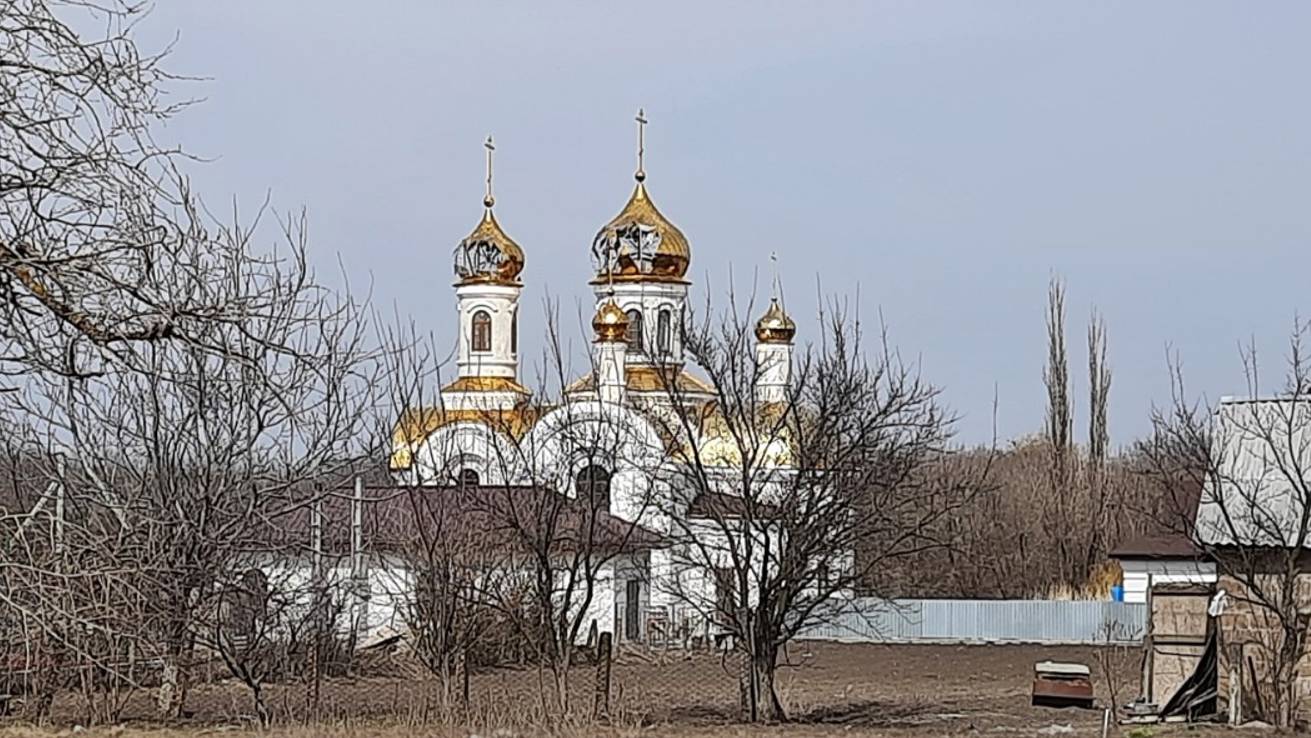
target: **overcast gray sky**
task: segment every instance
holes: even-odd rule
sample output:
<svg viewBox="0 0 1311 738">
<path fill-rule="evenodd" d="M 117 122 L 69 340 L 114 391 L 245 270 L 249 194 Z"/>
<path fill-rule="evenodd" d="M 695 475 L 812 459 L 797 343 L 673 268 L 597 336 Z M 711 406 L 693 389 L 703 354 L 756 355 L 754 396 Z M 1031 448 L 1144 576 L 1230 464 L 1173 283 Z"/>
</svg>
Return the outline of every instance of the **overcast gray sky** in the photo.
<svg viewBox="0 0 1311 738">
<path fill-rule="evenodd" d="M 778 251 L 790 310 L 813 335 L 817 279 L 826 293 L 860 294 L 864 318 L 883 316 L 895 345 L 945 391 L 967 443 L 990 439 L 995 386 L 999 433 L 1006 439 L 1040 430 L 1042 419 L 1043 309 L 1048 275 L 1057 272 L 1068 280 L 1070 350 L 1080 439 L 1086 422 L 1085 318 L 1094 303 L 1107 317 L 1114 377 L 1110 413 L 1113 441 L 1122 444 L 1147 431 L 1150 405 L 1168 400 L 1167 346 L 1180 353 L 1191 391 L 1216 396 L 1244 391 L 1237 344 L 1254 338 L 1274 385 L 1294 315 L 1309 309 L 1311 157 L 1311 4 L 1299 2 L 950 3 L 908 2 L 308 2 L 171 0 L 159 4 L 140 34 L 149 47 L 179 36 L 170 69 L 209 78 L 177 89 L 207 99 L 171 123 L 165 135 L 214 160 L 192 170 L 197 189 L 213 202 L 236 196 L 252 210 L 269 189 L 278 208 L 308 207 L 317 263 L 335 271 L 338 253 L 352 279 L 448 342 L 454 341 L 450 251 L 480 217 L 484 135 L 497 137 L 498 218 L 527 253 L 524 336 L 540 335 L 546 292 L 560 296 L 572 328 L 577 304 L 588 297 L 590 239 L 629 196 L 634 154 L 634 112 L 644 105 L 649 117 L 647 167 L 652 198 L 692 241 L 695 296 L 722 299 L 731 270 L 744 283 Z"/>
</svg>

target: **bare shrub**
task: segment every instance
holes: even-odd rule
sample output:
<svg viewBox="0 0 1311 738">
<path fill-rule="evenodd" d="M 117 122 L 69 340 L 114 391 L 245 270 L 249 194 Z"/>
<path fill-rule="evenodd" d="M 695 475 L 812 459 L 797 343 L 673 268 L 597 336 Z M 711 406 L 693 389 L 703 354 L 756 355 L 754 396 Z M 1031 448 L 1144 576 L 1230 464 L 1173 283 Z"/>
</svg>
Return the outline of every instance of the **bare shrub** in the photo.
<svg viewBox="0 0 1311 738">
<path fill-rule="evenodd" d="M 1142 633 L 1121 623 L 1108 622 L 1103 627 L 1100 635 L 1104 645 L 1096 649 L 1094 657 L 1099 675 L 1106 691 L 1108 706 L 1112 711 L 1118 713 L 1125 705 L 1124 699 L 1131 694 L 1135 666 L 1140 666 L 1145 655 L 1142 647 L 1131 644 L 1141 639 Z"/>
</svg>

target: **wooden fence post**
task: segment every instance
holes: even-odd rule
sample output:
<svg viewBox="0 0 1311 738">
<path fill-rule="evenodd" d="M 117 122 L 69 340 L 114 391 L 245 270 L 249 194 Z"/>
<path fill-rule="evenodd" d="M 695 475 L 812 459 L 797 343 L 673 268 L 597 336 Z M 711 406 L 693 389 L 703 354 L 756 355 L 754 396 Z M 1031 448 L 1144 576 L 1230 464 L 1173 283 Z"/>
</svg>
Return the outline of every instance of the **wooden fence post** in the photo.
<svg viewBox="0 0 1311 738">
<path fill-rule="evenodd" d="M 613 636 L 611 632 L 603 632 L 599 635 L 595 681 L 594 710 L 594 718 L 600 720 L 605 719 L 609 717 L 611 683 L 612 648 L 612 640 Z"/>
</svg>

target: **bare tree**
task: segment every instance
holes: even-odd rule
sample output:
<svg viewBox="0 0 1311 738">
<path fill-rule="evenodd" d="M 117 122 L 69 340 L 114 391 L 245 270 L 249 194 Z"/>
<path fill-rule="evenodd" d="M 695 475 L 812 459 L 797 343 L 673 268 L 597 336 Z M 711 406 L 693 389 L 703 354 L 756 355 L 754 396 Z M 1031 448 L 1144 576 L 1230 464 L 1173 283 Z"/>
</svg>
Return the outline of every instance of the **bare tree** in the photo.
<svg viewBox="0 0 1311 738">
<path fill-rule="evenodd" d="M 1089 421 L 1089 453 L 1090 465 L 1100 470 L 1105 466 L 1108 450 L 1109 436 L 1107 414 L 1107 406 L 1111 381 L 1111 371 L 1107 361 L 1107 341 L 1105 321 L 1095 309 L 1089 321 L 1088 336 L 1089 371 L 1090 382 L 1089 389 L 1090 410 Z"/>
<path fill-rule="evenodd" d="M 107 365 L 93 376 L 34 375 L 25 379 L 30 392 L 9 395 L 8 410 L 46 461 L 45 474 L 62 489 L 62 512 L 54 517 L 60 536 L 6 551 L 0 571 L 21 581 L 0 602 L 27 617 L 63 649 L 109 669 L 109 656 L 87 644 L 70 642 L 70 634 L 94 631 L 130 638 L 139 650 L 163 663 L 165 679 L 161 708 L 173 715 L 180 709 L 197 648 L 231 657 L 238 653 L 216 620 L 224 593 L 239 590 L 249 571 L 305 549 L 305 531 L 288 530 L 284 524 L 312 501 L 314 483 L 347 474 L 378 447 L 368 424 L 379 370 L 362 305 L 316 285 L 307 264 L 304 224 L 296 219 L 285 224 L 286 255 L 257 252 L 251 244 L 255 226 L 219 228 L 212 234 L 197 232 L 171 272 L 171 289 L 220 304 L 244 304 L 245 310 L 194 324 L 192 334 L 147 346 L 129 363 Z M 120 592 L 125 599 L 106 603 L 62 601 L 72 569 L 57 564 L 65 559 L 78 561 L 77 578 L 104 577 L 93 593 Z M 245 669 L 245 657 L 227 659 L 254 690 L 264 669 Z M 68 458 L 67 474 L 55 467 L 56 458 Z M 30 529 L 31 511 L 14 522 Z M 55 552 L 54 562 L 40 561 L 46 549 Z M 268 718 L 255 690 L 257 713 Z"/>
<path fill-rule="evenodd" d="M 1292 334 L 1285 382 L 1279 395 L 1262 398 L 1254 348 L 1243 352 L 1250 399 L 1223 400 L 1213 410 L 1185 398 L 1181 371 L 1174 367 L 1174 404 L 1153 413 L 1154 434 L 1142 446 L 1142 455 L 1176 510 L 1192 514 L 1172 515 L 1165 522 L 1196 539 L 1217 564 L 1234 612 L 1226 613 L 1227 658 L 1239 658 L 1238 671 L 1257 686 L 1258 703 L 1266 708 L 1264 718 L 1283 728 L 1294 725 L 1302 705 L 1299 677 L 1308 655 L 1308 626 L 1311 621 L 1311 590 L 1305 566 L 1311 526 L 1311 398 L 1306 395 L 1311 368 L 1303 349 L 1308 325 L 1298 321 Z"/>
<path fill-rule="evenodd" d="M 1105 687 L 1108 701 L 1107 707 L 1116 715 L 1122 707 L 1121 698 L 1126 695 L 1126 676 L 1132 672 L 1135 666 L 1140 666 L 1143 657 L 1141 648 L 1131 644 L 1141 640 L 1142 634 L 1138 628 L 1133 628 L 1122 623 L 1106 622 L 1098 635 L 1106 645 L 1097 649 L 1094 656 L 1101 679 Z"/>
<path fill-rule="evenodd" d="M 178 245 L 195 237 L 201 219 L 185 180 L 176 168 L 181 152 L 155 144 L 152 130 L 178 112 L 186 101 L 171 102 L 165 85 L 179 80 L 161 67 L 165 54 L 144 52 L 132 37 L 144 6 L 119 0 L 93 3 L 34 0 L 6 0 L 0 8 L 0 97 L 7 102 L 0 114 L 0 331 L 0 373 L 13 376 L 39 371 L 68 376 L 93 375 L 107 362 L 130 361 L 139 347 L 193 332 L 195 323 L 238 312 L 239 306 L 208 301 L 216 295 L 194 295 L 168 289 L 173 270 L 186 267 L 187 250 Z"/>
<path fill-rule="evenodd" d="M 457 704 L 467 709 L 469 700 L 469 672 L 471 659 L 487 630 L 490 609 L 481 593 L 494 587 L 489 579 L 496 576 L 495 560 L 485 541 L 461 525 L 468 520 L 458 509 L 464 501 L 455 498 L 462 493 L 447 494 L 436 499 L 420 490 L 411 490 L 405 498 L 414 516 L 416 533 L 406 551 L 406 559 L 412 563 L 415 581 L 415 596 L 408 617 L 416 652 L 430 671 L 439 679 L 441 708 L 448 716 Z"/>
<path fill-rule="evenodd" d="M 391 380 L 384 404 L 390 411 L 386 418 L 394 423 L 392 469 L 408 477 L 406 486 L 388 490 L 370 501 L 379 512 L 378 544 L 400 556 L 406 574 L 391 584 L 394 597 L 400 601 L 413 652 L 438 681 L 441 712 L 448 717 L 456 705 L 468 709 L 470 662 L 488 648 L 491 609 L 483 593 L 495 589 L 499 562 L 488 530 L 480 529 L 470 512 L 476 504 L 480 479 L 460 478 L 462 454 L 455 438 L 427 436 L 428 426 L 443 423 L 447 414 L 438 391 L 443 363 L 430 337 L 420 338 L 412 325 L 382 329 Z M 490 411 L 475 418 L 500 430 L 506 429 Z"/>
<path fill-rule="evenodd" d="M 490 527 L 506 538 L 507 570 L 525 573 L 526 602 L 517 589 L 503 586 L 489 595 L 502 612 L 518 619 L 520 631 L 533 646 L 535 660 L 549 672 L 552 704 L 543 704 L 548 713 L 565 714 L 571 710 L 569 679 L 573 667 L 585 653 L 580 647 L 589 643 L 591 626 L 607 609 L 613 615 L 613 603 L 621 569 L 640 551 L 657 544 L 658 537 L 649 526 L 661 481 L 660 469 L 669 456 L 668 446 L 644 417 L 605 400 L 599 393 L 601 371 L 595 356 L 589 357 L 584 387 L 570 388 L 570 366 L 556 311 L 548 308 L 548 328 L 541 384 L 563 387 L 562 398 L 550 404 L 542 392 L 528 413 L 537 419 L 532 432 L 510 443 L 496 461 L 502 475 L 519 480 L 524 489 L 486 496 L 484 507 Z"/>
<path fill-rule="evenodd" d="M 1107 475 L 1107 459 L 1109 439 L 1107 410 L 1112 371 L 1107 364 L 1107 339 L 1104 319 L 1094 309 L 1090 318 L 1088 330 L 1089 405 L 1088 460 L 1085 468 L 1086 482 L 1094 507 L 1092 515 L 1093 523 L 1100 535 L 1090 540 L 1086 556 L 1085 568 L 1091 571 L 1117 541 L 1114 529 L 1118 517 L 1112 507 Z"/>
<path fill-rule="evenodd" d="M 430 337 L 419 337 L 412 324 L 403 326 L 379 326 L 391 365 L 383 419 L 392 424 L 391 470 L 403 484 L 375 491 L 369 502 L 379 519 L 374 545 L 399 557 L 399 567 L 392 567 L 394 576 L 386 577 L 391 596 L 397 601 L 413 654 L 437 678 L 441 713 L 449 717 L 456 706 L 468 709 L 470 657 L 485 648 L 490 608 L 486 594 L 503 577 L 487 521 L 473 514 L 486 472 L 474 478 L 461 474 L 468 459 L 459 437 L 444 435 L 440 429 L 460 420 L 473 424 L 484 441 L 510 431 L 504 416 L 492 410 L 462 414 L 447 410 L 439 390 L 444 364 Z"/>
<path fill-rule="evenodd" d="M 1072 416 L 1068 367 L 1065 338 L 1065 287 L 1060 279 L 1053 276 L 1049 283 L 1046 319 L 1048 353 L 1043 378 L 1048 397 L 1045 430 L 1050 458 L 1048 475 L 1048 495 L 1043 507 L 1047 512 L 1048 521 L 1060 527 L 1062 534 L 1056 537 L 1056 544 L 1065 579 L 1072 578 L 1075 568 L 1084 562 L 1081 553 L 1071 545 L 1070 530 L 1070 496 L 1075 454 L 1072 445 Z"/>
<path fill-rule="evenodd" d="M 142 648 L 139 625 L 147 616 L 148 596 L 137 588 L 132 572 L 139 572 L 143 564 L 101 531 L 81 525 L 77 477 L 67 471 L 58 455 L 48 467 L 33 427 L 10 424 L 10 442 L 40 481 L 50 480 L 39 496 L 0 515 L 0 618 L 13 628 L 8 637 L 21 644 L 21 657 L 5 664 L 17 692 L 26 694 L 25 711 L 33 720 L 45 718 L 57 690 L 72 689 L 82 700 L 87 721 L 114 721 L 137 686 L 138 664 L 148 659 L 148 651 Z"/>
<path fill-rule="evenodd" d="M 822 315 L 822 337 L 793 358 L 790 382 L 782 399 L 759 391 L 759 382 L 770 367 L 756 359 L 752 327 L 733 305 L 725 317 L 683 327 L 687 355 L 706 372 L 712 389 L 709 402 L 695 402 L 675 381 L 665 384 L 674 408 L 669 432 L 682 440 L 669 495 L 677 577 L 665 584 L 679 601 L 729 637 L 743 658 L 739 685 L 743 718 L 750 721 L 787 719 L 774 683 L 784 645 L 809 627 L 828 620 L 850 606 L 854 589 L 868 588 L 873 572 L 893 562 L 942 545 L 934 525 L 960 508 L 976 488 L 967 479 L 929 472 L 933 467 L 952 463 L 946 451 L 952 419 L 938 403 L 938 391 L 898 358 L 884 339 L 867 358 L 860 329 L 839 305 Z"/>
<path fill-rule="evenodd" d="M 1046 431 L 1052 454 L 1052 480 L 1053 494 L 1059 495 L 1068 482 L 1070 470 L 1072 416 L 1064 329 L 1065 319 L 1065 288 L 1063 282 L 1054 277 L 1050 280 L 1046 318 L 1048 351 L 1047 362 L 1043 376 L 1048 396 Z"/>
<path fill-rule="evenodd" d="M 516 633 L 520 650 L 538 669 L 543 718 L 552 720 L 571 712 L 570 675 L 585 657 L 594 622 L 612 614 L 616 572 L 639 548 L 656 544 L 656 536 L 643 522 L 652 505 L 667 447 L 648 423 L 597 396 L 595 368 L 576 384 L 554 310 L 548 306 L 548 339 L 538 371 L 541 390 L 513 407 L 450 406 L 443 395 L 427 394 L 433 405 L 422 406 L 423 392 L 412 391 L 403 399 L 420 441 L 406 446 L 405 482 L 425 488 L 403 492 L 432 533 L 412 535 L 406 551 L 423 590 L 410 620 L 423 651 L 438 673 L 483 637 L 488 622 L 508 624 Z M 546 387 L 563 387 L 562 397 L 549 396 Z"/>
</svg>

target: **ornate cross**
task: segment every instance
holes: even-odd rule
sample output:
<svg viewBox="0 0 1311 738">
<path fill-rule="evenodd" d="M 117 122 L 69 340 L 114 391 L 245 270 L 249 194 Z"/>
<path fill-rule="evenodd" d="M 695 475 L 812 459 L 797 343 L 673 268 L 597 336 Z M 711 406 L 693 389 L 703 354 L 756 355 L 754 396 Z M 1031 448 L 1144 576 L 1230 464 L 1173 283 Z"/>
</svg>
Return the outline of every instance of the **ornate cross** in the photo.
<svg viewBox="0 0 1311 738">
<path fill-rule="evenodd" d="M 487 208 L 493 207 L 494 203 L 493 189 L 492 185 L 493 179 L 493 153 L 495 148 L 492 136 L 489 135 L 484 144 L 486 151 L 486 189 L 484 203 Z"/>
<path fill-rule="evenodd" d="M 771 262 L 772 276 L 772 299 L 776 300 L 778 298 L 779 286 L 778 263 L 777 255 L 776 251 L 771 251 L 769 258 Z"/>
<path fill-rule="evenodd" d="M 644 110 L 640 108 L 638 113 L 635 119 L 638 124 L 639 139 L 638 152 L 638 167 L 635 176 L 638 182 L 642 182 L 645 178 L 644 165 L 644 132 L 645 126 L 648 122 L 644 114 Z"/>
</svg>

